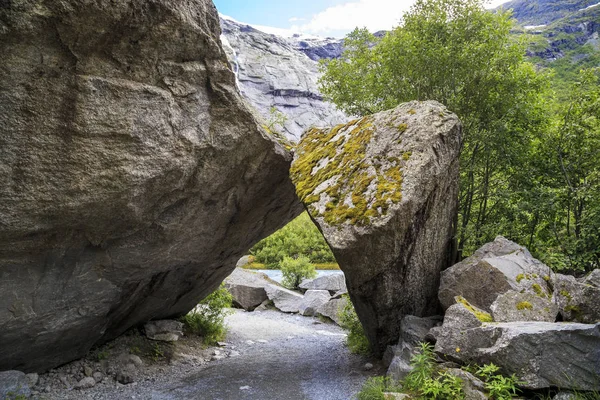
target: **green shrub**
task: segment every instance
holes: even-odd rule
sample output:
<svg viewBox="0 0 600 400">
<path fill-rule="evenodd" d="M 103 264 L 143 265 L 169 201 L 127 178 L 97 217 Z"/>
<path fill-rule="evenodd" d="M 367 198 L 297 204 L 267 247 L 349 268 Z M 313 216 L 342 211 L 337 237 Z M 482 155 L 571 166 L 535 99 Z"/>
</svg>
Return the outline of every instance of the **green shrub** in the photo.
<svg viewBox="0 0 600 400">
<path fill-rule="evenodd" d="M 201 301 L 195 309 L 181 319 L 189 332 L 202 336 L 205 345 L 213 345 L 224 339 L 226 332 L 226 327 L 224 321 L 225 317 L 231 312 L 228 310 L 232 305 L 232 296 L 225 288 L 222 283 L 219 288 Z"/>
<path fill-rule="evenodd" d="M 370 377 L 365 383 L 360 391 L 357 396 L 358 400 L 385 400 L 383 393 L 386 392 L 400 392 L 402 388 L 387 377 Z"/>
<path fill-rule="evenodd" d="M 366 355 L 370 353 L 370 346 L 362 325 L 357 315 L 353 305 L 348 296 L 344 295 L 347 300 L 345 307 L 339 313 L 341 327 L 348 332 L 346 343 L 352 353 L 357 354 L 362 354 Z"/>
<path fill-rule="evenodd" d="M 500 400 L 511 399 L 517 395 L 517 387 L 516 389 L 517 380 L 514 374 L 510 377 L 506 377 L 498 373 L 500 368 L 492 363 L 477 368 L 476 374 L 477 376 L 484 380 L 485 384 L 485 390 L 489 391 L 490 397 L 496 400 Z"/>
<path fill-rule="evenodd" d="M 265 264 L 267 269 L 277 269 L 285 257 L 297 258 L 302 255 L 308 257 L 312 263 L 334 263 L 335 259 L 330 249 L 319 230 L 314 224 L 306 212 L 304 212 L 286 226 L 258 243 L 252 248 L 250 252 L 255 257 L 254 262 Z"/>
<path fill-rule="evenodd" d="M 297 258 L 293 258 L 285 256 L 280 265 L 283 277 L 282 284 L 286 287 L 292 289 L 298 288 L 302 280 L 313 278 L 317 276 L 314 265 L 311 264 L 307 256 L 300 256 Z"/>
</svg>

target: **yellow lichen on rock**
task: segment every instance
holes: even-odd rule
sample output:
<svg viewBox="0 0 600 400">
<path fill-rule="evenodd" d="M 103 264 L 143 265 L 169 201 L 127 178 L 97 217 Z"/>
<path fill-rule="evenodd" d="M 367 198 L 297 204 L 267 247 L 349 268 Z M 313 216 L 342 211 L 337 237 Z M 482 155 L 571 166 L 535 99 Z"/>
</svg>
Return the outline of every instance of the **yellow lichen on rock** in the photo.
<svg viewBox="0 0 600 400">
<path fill-rule="evenodd" d="M 307 132 L 297 148 L 296 157 L 290 172 L 299 197 L 312 213 L 319 213 L 314 204 L 323 199 L 326 203 L 321 215 L 327 224 L 336 225 L 347 223 L 354 225 L 367 225 L 371 218 L 384 215 L 392 204 L 398 203 L 401 199 L 402 167 L 407 159 L 397 157 L 367 156 L 367 149 L 376 131 L 372 117 L 365 117 L 327 129 L 312 129 Z"/>
</svg>

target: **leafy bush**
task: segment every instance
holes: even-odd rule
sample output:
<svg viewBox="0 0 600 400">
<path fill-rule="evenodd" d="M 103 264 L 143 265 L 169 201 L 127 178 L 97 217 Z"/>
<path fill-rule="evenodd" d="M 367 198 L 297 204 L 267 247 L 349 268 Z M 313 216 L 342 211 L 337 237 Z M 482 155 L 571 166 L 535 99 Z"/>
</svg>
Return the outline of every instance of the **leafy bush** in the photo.
<svg viewBox="0 0 600 400">
<path fill-rule="evenodd" d="M 296 258 L 302 255 L 308 257 L 311 263 L 331 263 L 336 261 L 330 249 L 319 230 L 314 224 L 306 212 L 305 212 L 291 222 L 283 228 L 256 244 L 251 250 L 251 254 L 255 256 L 255 262 L 265 264 L 268 269 L 276 269 L 286 256 L 292 258 Z"/>
<path fill-rule="evenodd" d="M 400 392 L 402 388 L 387 377 L 371 377 L 366 381 L 361 390 L 358 394 L 358 400 L 385 400 L 383 393 L 386 392 Z"/>
<path fill-rule="evenodd" d="M 286 287 L 293 289 L 298 288 L 302 280 L 316 277 L 317 275 L 314 265 L 311 264 L 307 256 L 300 256 L 297 258 L 292 258 L 285 256 L 280 265 L 283 277 L 282 284 Z"/>
<path fill-rule="evenodd" d="M 498 373 L 500 368 L 492 363 L 479 367 L 476 372 L 476 375 L 483 379 L 485 383 L 485 389 L 490 392 L 490 397 L 497 400 L 511 399 L 517 395 L 517 387 L 516 389 L 517 380 L 514 374 L 508 378 Z"/>
<path fill-rule="evenodd" d="M 219 288 L 201 301 L 195 309 L 181 319 L 189 332 L 202 336 L 205 345 L 213 345 L 224 339 L 226 332 L 226 327 L 224 321 L 225 317 L 231 312 L 227 309 L 232 306 L 232 296 L 225 288 L 222 283 Z"/>
<path fill-rule="evenodd" d="M 340 324 L 342 328 L 348 331 L 348 336 L 346 342 L 351 352 L 355 354 L 370 354 L 370 346 L 362 325 L 357 315 L 353 305 L 348 296 L 344 295 L 347 300 L 345 307 L 341 310 L 339 315 L 340 319 Z"/>
</svg>

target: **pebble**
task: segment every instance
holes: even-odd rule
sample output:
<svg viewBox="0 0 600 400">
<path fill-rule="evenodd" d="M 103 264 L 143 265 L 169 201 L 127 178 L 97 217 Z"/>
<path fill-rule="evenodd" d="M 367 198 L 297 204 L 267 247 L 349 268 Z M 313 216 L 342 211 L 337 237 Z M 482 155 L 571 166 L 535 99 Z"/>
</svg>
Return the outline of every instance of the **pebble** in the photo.
<svg viewBox="0 0 600 400">
<path fill-rule="evenodd" d="M 365 371 L 369 371 L 373 369 L 374 367 L 372 363 L 366 363 L 363 368 L 364 368 Z"/>
<path fill-rule="evenodd" d="M 96 383 L 95 379 L 91 377 L 87 377 L 85 378 L 84 378 L 75 385 L 76 390 L 77 389 L 88 389 L 94 387 Z"/>
</svg>

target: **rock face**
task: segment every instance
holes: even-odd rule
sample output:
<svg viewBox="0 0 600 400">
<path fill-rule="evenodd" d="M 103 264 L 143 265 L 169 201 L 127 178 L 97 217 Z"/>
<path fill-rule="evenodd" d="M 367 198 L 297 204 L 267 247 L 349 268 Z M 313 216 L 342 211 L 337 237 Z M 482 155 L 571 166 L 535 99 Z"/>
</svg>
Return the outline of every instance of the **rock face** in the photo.
<svg viewBox="0 0 600 400">
<path fill-rule="evenodd" d="M 455 302 L 455 296 L 461 296 L 465 298 L 471 303 L 489 312 L 492 304 L 499 295 L 511 290 L 532 293 L 544 298 L 551 298 L 552 291 L 549 284 L 552 274 L 551 269 L 533 257 L 526 248 L 499 236 L 494 241 L 483 246 L 471 256 L 461 262 L 442 272 L 439 294 L 440 303 L 446 309 Z"/>
<path fill-rule="evenodd" d="M 570 388 L 581 390 L 600 390 L 600 373 L 600 324 L 530 322 L 505 323 L 455 326 L 452 335 L 440 335 L 435 347 L 435 351 L 448 358 L 466 363 L 486 364 L 492 362 L 500 367 L 505 374 L 515 374 L 521 386 L 530 389 L 535 389 L 551 387 Z"/>
<path fill-rule="evenodd" d="M 552 281 L 554 290 L 553 297 L 554 302 L 559 306 L 562 318 L 566 321 L 574 321 L 586 323 L 593 323 L 600 322 L 600 288 L 595 278 L 600 270 L 594 270 L 587 279 L 579 281 L 575 277 L 558 274 L 554 275 Z"/>
<path fill-rule="evenodd" d="M 348 302 L 347 297 L 342 297 L 329 300 L 327 303 L 326 303 L 317 308 L 317 315 L 321 315 L 325 317 L 329 318 L 335 322 L 336 324 L 341 325 L 340 312 L 344 309 Z"/>
<path fill-rule="evenodd" d="M 267 295 L 265 291 L 265 286 L 271 284 L 278 285 L 276 282 L 268 278 L 267 274 L 236 268 L 231 275 L 226 278 L 224 282 L 226 288 L 232 295 L 234 304 L 248 311 L 252 311 L 263 302 L 268 299 Z"/>
<path fill-rule="evenodd" d="M 458 165 L 461 126 L 458 118 L 437 102 L 411 102 L 399 106 L 395 109 L 326 129 L 311 129 L 303 137 L 298 147 L 292 168 L 292 177 L 298 193 L 309 213 L 324 235 L 345 275 L 349 293 L 375 353 L 382 354 L 387 345 L 398 340 L 399 322 L 404 315 L 426 316 L 435 314 L 438 309 L 437 294 L 440 270 L 448 265 L 451 247 L 452 227 L 457 205 Z"/>
<path fill-rule="evenodd" d="M 330 300 L 330 296 L 328 290 L 308 290 L 304 295 L 303 301 L 301 303 L 299 307 L 299 314 L 306 316 L 314 316 L 316 313 L 318 308 L 324 305 Z"/>
<path fill-rule="evenodd" d="M 25 373 L 19 371 L 9 370 L 9 371 L 0 371 L 0 399 L 28 398 L 31 394 L 29 383 Z"/>
<path fill-rule="evenodd" d="M 237 74 L 240 91 L 264 118 L 266 126 L 275 121 L 275 115 L 270 111 L 274 108 L 288 117 L 283 126 L 277 125 L 270 127 L 274 131 L 281 131 L 290 141 L 297 142 L 307 129 L 314 126 L 329 126 L 343 122 L 348 118 L 332 104 L 324 101 L 316 85 L 320 76 L 317 63 L 295 48 L 294 42 L 281 37 L 264 33 L 253 28 L 227 19 L 221 19 L 224 40 L 223 41 L 233 67 Z"/>
<path fill-rule="evenodd" d="M 65 0 L 34 2 L 0 1 L 0 105 L 0 322 L 0 369 L 41 371 L 84 355 L 94 344 L 114 338 L 132 326 L 150 320 L 185 314 L 210 292 L 232 271 L 237 260 L 255 243 L 302 211 L 287 173 L 292 156 L 261 129 L 235 89 L 235 79 L 219 41 L 220 31 L 217 11 L 209 0 L 191 0 L 183 2 L 130 0 L 116 1 Z"/>
<path fill-rule="evenodd" d="M 558 306 L 547 298 L 539 296 L 533 293 L 521 293 L 513 291 L 509 291 L 504 294 L 500 295 L 490 307 L 494 321 L 499 322 L 532 321 L 536 321 L 555 322 L 559 311 Z"/>
<path fill-rule="evenodd" d="M 299 286 L 301 289 L 312 290 L 326 290 L 335 293 L 340 291 L 344 292 L 347 290 L 345 280 L 344 274 L 331 274 L 329 275 L 324 275 L 320 277 L 313 279 L 304 280 Z"/>
<path fill-rule="evenodd" d="M 267 285 L 265 288 L 268 297 L 274 304 L 276 308 L 283 312 L 292 313 L 299 313 L 300 307 L 304 300 L 304 296 L 298 293 L 279 286 L 273 285 Z"/>
<path fill-rule="evenodd" d="M 183 336 L 183 323 L 173 320 L 159 320 L 157 321 L 151 321 L 145 324 L 144 327 L 146 337 L 152 340 L 169 342 L 173 342 L 178 341 L 181 336 Z"/>
</svg>

